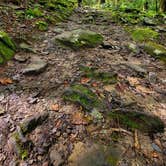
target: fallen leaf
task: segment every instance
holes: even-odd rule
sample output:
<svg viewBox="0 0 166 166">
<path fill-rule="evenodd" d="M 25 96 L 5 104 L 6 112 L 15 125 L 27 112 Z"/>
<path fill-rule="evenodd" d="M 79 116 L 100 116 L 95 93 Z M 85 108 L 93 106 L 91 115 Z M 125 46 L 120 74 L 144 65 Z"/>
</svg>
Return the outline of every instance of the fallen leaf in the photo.
<svg viewBox="0 0 166 166">
<path fill-rule="evenodd" d="M 0 78 L 0 84 L 4 85 L 11 84 L 14 82 L 9 78 Z"/>
<path fill-rule="evenodd" d="M 158 158 L 160 156 L 155 152 L 153 151 L 151 154 L 152 157 L 154 158 Z"/>
<path fill-rule="evenodd" d="M 118 91 L 123 93 L 127 87 L 126 84 L 122 83 L 118 83 L 115 87 L 117 91 Z"/>
<path fill-rule="evenodd" d="M 88 124 L 88 122 L 86 118 L 84 117 L 83 113 L 79 112 L 77 112 L 73 114 L 72 117 L 72 123 L 76 125 L 83 125 Z"/>
<path fill-rule="evenodd" d="M 134 132 L 134 148 L 138 150 L 140 149 L 140 146 L 138 138 L 138 131 L 136 129 Z"/>
<path fill-rule="evenodd" d="M 129 77 L 128 75 L 127 79 L 129 82 L 131 86 L 135 86 L 140 84 L 139 79 L 135 77 Z"/>
<path fill-rule="evenodd" d="M 59 104 L 52 104 L 50 108 L 51 111 L 59 111 Z"/>
<path fill-rule="evenodd" d="M 148 88 L 144 87 L 140 85 L 138 85 L 137 87 L 136 85 L 136 90 L 141 93 L 153 94 L 152 93 L 154 92 L 152 91 Z"/>
<path fill-rule="evenodd" d="M 112 92 L 114 89 L 115 91 L 115 86 L 113 85 L 107 85 L 103 87 L 105 91 Z"/>
<path fill-rule="evenodd" d="M 97 87 L 99 85 L 95 82 L 93 83 L 92 84 L 93 87 Z"/>
<path fill-rule="evenodd" d="M 61 124 L 62 126 L 62 122 L 63 121 L 59 120 L 55 123 L 55 127 L 58 128 L 60 128 Z"/>
<path fill-rule="evenodd" d="M 83 77 L 82 79 L 81 77 L 81 83 L 84 84 L 89 82 L 90 80 L 90 78 Z"/>
</svg>

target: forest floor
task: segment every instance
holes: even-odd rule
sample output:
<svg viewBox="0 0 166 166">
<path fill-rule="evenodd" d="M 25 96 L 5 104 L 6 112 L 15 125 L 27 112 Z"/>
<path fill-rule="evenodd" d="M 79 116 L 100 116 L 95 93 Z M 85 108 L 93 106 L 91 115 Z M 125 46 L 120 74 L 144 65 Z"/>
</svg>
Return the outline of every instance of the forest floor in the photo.
<svg viewBox="0 0 166 166">
<path fill-rule="evenodd" d="M 38 41 L 32 42 L 33 49 L 35 53 L 22 51 L 17 53 L 14 60 L 9 62 L 7 66 L 0 71 L 0 78 L 7 78 L 5 82 L 1 81 L 0 91 L 0 166 L 13 166 L 17 165 L 24 166 L 44 166 L 51 165 L 58 166 L 62 165 L 81 166 L 99 166 L 110 165 L 131 166 L 164 166 L 166 159 L 166 130 L 162 133 L 147 134 L 136 129 L 131 131 L 109 121 L 104 113 L 98 113 L 98 118 L 86 111 L 79 105 L 64 101 L 62 97 L 64 90 L 72 84 L 82 84 L 87 86 L 100 97 L 111 103 L 110 109 L 119 109 L 140 111 L 160 117 L 166 123 L 165 86 L 165 64 L 147 54 L 140 48 L 139 52 L 134 53 L 128 49 L 127 44 L 133 42 L 129 34 L 125 31 L 123 26 L 119 25 L 110 19 L 106 12 L 81 9 L 76 11 L 67 20 L 52 27 L 46 32 L 32 35 L 38 35 Z M 104 45 L 93 48 L 80 49 L 76 51 L 56 45 L 53 40 L 55 36 L 65 31 L 69 31 L 80 28 L 87 29 L 100 33 L 104 36 Z M 24 160 L 19 159 L 18 155 L 19 151 L 12 139 L 12 133 L 18 130 L 20 124 L 30 117 L 33 119 L 43 118 L 47 112 L 49 117 L 46 116 L 40 125 L 26 135 L 24 139 L 32 142 L 28 157 L 21 154 Z M 80 66 L 94 67 L 103 72 L 111 72 L 117 74 L 118 81 L 114 84 L 104 84 L 100 81 L 85 77 L 80 69 Z M 25 74 L 24 70 L 34 57 L 39 58 L 45 61 L 47 65 L 39 74 Z M 93 15 L 93 20 L 84 18 L 88 18 Z M 105 162 L 107 157 L 110 162 Z"/>
</svg>

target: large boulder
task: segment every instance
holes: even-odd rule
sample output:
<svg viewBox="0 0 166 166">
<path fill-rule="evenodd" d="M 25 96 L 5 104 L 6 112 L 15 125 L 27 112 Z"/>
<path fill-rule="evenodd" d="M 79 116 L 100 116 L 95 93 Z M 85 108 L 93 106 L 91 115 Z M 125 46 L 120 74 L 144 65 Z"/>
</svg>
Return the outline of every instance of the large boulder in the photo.
<svg viewBox="0 0 166 166">
<path fill-rule="evenodd" d="M 102 44 L 103 40 L 103 39 L 102 35 L 99 34 L 95 32 L 87 30 L 79 29 L 71 31 L 67 31 L 61 34 L 56 36 L 55 39 L 55 41 L 65 46 L 69 47 L 73 49 L 76 49 L 84 47 L 96 47 L 98 45 Z"/>
<path fill-rule="evenodd" d="M 6 32 L 0 31 L 0 64 L 4 63 L 5 61 L 10 60 L 13 56 L 15 52 L 16 48 L 14 43 L 8 35 L 9 34 L 4 33 Z"/>
<path fill-rule="evenodd" d="M 159 44 L 152 42 L 149 42 L 145 43 L 145 44 L 144 48 L 147 53 L 155 57 L 156 58 L 160 59 L 166 62 L 166 47 L 163 46 Z"/>
</svg>

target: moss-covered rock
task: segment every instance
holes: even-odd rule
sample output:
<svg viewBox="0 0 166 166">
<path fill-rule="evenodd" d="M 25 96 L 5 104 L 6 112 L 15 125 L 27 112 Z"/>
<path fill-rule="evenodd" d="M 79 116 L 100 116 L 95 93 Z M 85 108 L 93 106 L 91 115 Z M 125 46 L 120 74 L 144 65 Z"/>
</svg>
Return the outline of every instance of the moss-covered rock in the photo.
<svg viewBox="0 0 166 166">
<path fill-rule="evenodd" d="M 135 28 L 137 29 L 133 30 L 131 35 L 133 39 L 133 40 L 138 41 L 147 41 L 155 39 L 157 39 L 158 35 L 158 33 L 150 28 Z"/>
<path fill-rule="evenodd" d="M 11 39 L 5 32 L 1 31 L 0 32 L 0 64 L 4 63 L 5 61 L 10 60 L 13 56 L 15 52 L 16 48 L 14 43 Z"/>
<path fill-rule="evenodd" d="M 45 112 L 41 113 L 37 115 L 27 119 L 23 122 L 22 122 L 20 126 L 21 130 L 21 131 L 23 134 L 24 135 L 30 132 L 35 129 L 38 125 L 40 125 L 47 119 L 49 115 L 48 112 Z"/>
<path fill-rule="evenodd" d="M 29 152 L 32 145 L 32 142 L 28 140 L 24 137 L 22 132 L 21 131 L 19 127 L 17 130 L 17 131 L 14 132 L 9 139 L 9 143 L 11 146 L 14 152 L 19 158 L 23 160 L 27 158 L 29 156 Z"/>
<path fill-rule="evenodd" d="M 164 123 L 156 116 L 149 115 L 141 112 L 127 111 L 114 111 L 109 113 L 109 117 L 114 120 L 123 127 L 127 127 L 126 128 L 131 130 L 136 129 L 140 130 L 141 132 L 152 133 L 163 132 L 164 128 Z"/>
<path fill-rule="evenodd" d="M 86 109 L 88 110 L 92 110 L 94 108 L 99 108 L 103 109 L 103 105 L 101 101 L 96 95 L 95 93 L 94 93 L 89 89 L 85 86 L 78 84 L 76 85 L 74 85 L 69 88 L 64 92 L 63 96 L 64 100 L 70 101 L 76 103 L 80 104 L 82 106 Z"/>
<path fill-rule="evenodd" d="M 103 40 L 103 37 L 99 34 L 95 32 L 87 30 L 80 29 L 76 29 L 78 30 L 68 31 L 56 36 L 55 39 L 56 42 L 58 42 L 63 45 L 69 47 L 73 49 L 76 49 L 84 47 L 95 47 L 100 44 L 102 44 Z"/>
<path fill-rule="evenodd" d="M 147 42 L 146 44 L 145 42 L 144 48 L 147 53 L 155 57 L 156 58 L 158 58 L 164 61 L 165 63 L 166 61 L 166 47 L 163 46 L 154 42 Z"/>
<path fill-rule="evenodd" d="M 107 72 L 97 71 L 97 69 L 86 66 L 80 66 L 80 70 L 83 72 L 83 76 L 99 81 L 105 84 L 113 84 L 117 82 L 117 74 L 113 72 Z"/>
</svg>

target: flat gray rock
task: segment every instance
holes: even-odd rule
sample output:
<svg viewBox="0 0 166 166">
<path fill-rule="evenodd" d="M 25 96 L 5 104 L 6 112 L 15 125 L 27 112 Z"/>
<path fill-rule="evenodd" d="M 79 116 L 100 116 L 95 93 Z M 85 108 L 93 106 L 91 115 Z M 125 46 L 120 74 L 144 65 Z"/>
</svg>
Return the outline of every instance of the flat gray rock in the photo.
<svg viewBox="0 0 166 166">
<path fill-rule="evenodd" d="M 44 71 L 44 70 L 47 66 L 47 62 L 44 60 L 43 60 L 40 58 L 36 56 L 35 56 L 31 58 L 31 61 L 29 65 L 24 69 L 23 70 L 23 74 L 38 74 Z"/>
</svg>

